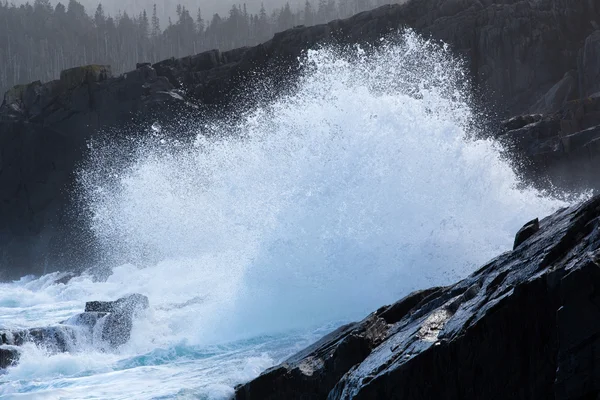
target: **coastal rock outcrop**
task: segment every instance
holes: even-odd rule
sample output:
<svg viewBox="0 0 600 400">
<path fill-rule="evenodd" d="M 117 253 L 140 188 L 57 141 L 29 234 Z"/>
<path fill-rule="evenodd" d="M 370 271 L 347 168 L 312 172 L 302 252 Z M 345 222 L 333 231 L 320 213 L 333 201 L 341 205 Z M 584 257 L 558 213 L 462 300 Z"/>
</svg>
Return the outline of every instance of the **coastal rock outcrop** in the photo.
<svg viewBox="0 0 600 400">
<path fill-rule="evenodd" d="M 567 102 L 558 112 L 545 115 L 526 115 L 513 118 L 504 122 L 503 127 L 497 137 L 515 162 L 515 167 L 528 182 L 542 187 L 555 186 L 561 188 L 579 190 L 600 188 L 600 178 L 597 173 L 600 167 L 600 96 Z"/>
<path fill-rule="evenodd" d="M 600 197 L 595 197 L 580 205 L 561 210 L 539 221 L 539 229 L 524 238 L 515 249 L 499 256 L 465 279 L 454 285 L 412 294 L 394 305 L 381 308 L 360 322 L 343 327 L 281 364 L 268 370 L 256 379 L 237 388 L 236 399 L 326 399 L 330 400 L 355 399 L 457 399 L 593 399 L 600 395 L 600 366 L 597 349 L 600 344 L 600 228 Z"/>
<path fill-rule="evenodd" d="M 108 66 L 94 65 L 66 70 L 57 81 L 18 86 L 8 91 L 0 108 L 0 259 L 0 279 L 6 280 L 29 274 L 41 274 L 58 268 L 75 270 L 94 264 L 98 260 L 94 238 L 86 223 L 86 212 L 78 207 L 75 171 L 89 153 L 88 142 L 93 139 L 109 140 L 147 134 L 155 120 L 164 126 L 177 125 L 182 118 L 199 119 L 222 115 L 241 114 L 241 108 L 253 106 L 251 89 L 258 83 L 277 91 L 293 80 L 299 67 L 298 58 L 306 50 L 324 43 L 352 44 L 357 43 L 377 44 L 383 36 L 408 27 L 423 35 L 447 42 L 465 60 L 483 106 L 503 118 L 530 112 L 549 113 L 570 105 L 564 103 L 586 96 L 596 90 L 598 65 L 598 29 L 600 18 L 600 5 L 595 1 L 535 0 L 411 0 L 399 4 L 384 6 L 349 18 L 311 27 L 297 27 L 277 34 L 269 41 L 254 47 L 222 52 L 215 50 L 179 59 L 170 59 L 151 65 L 141 60 L 136 69 L 114 78 Z M 558 169 L 569 158 L 557 157 Z M 546 146 L 541 139 L 534 146 Z M 565 176 L 572 172 L 569 164 Z"/>
<path fill-rule="evenodd" d="M 20 356 L 19 346 L 29 343 L 33 343 L 53 353 L 68 352 L 75 352 L 84 345 L 92 345 L 104 350 L 114 349 L 126 343 L 130 338 L 134 318 L 150 306 L 147 296 L 139 294 L 132 294 L 114 301 L 106 302 L 96 301 L 86 303 L 85 312 L 78 314 L 55 326 L 17 330 L 0 330 L 0 369 L 8 367 L 17 363 Z"/>
</svg>

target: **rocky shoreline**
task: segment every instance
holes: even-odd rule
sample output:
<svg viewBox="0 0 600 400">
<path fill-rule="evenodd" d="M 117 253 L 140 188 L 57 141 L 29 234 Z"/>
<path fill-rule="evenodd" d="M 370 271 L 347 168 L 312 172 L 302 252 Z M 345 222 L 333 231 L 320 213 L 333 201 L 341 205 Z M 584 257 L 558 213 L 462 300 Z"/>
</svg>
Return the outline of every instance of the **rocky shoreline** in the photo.
<svg viewBox="0 0 600 400">
<path fill-rule="evenodd" d="M 550 216 L 528 222 L 515 236 L 514 249 L 500 255 L 460 282 L 446 287 L 436 287 L 412 293 L 392 305 L 381 307 L 361 321 L 343 326 L 279 365 L 269 369 L 255 379 L 236 388 L 235 399 L 431 399 L 593 399 L 600 395 L 600 363 L 597 349 L 600 345 L 600 197 L 595 196 L 581 204 L 562 209 Z M 32 342 L 54 352 L 74 351 L 84 340 L 108 351 L 128 342 L 133 318 L 148 307 L 148 298 L 135 294 L 112 302 L 87 302 L 85 311 L 56 326 L 16 331 L 0 331 L 0 369 L 17 364 L 22 344 Z"/>
<path fill-rule="evenodd" d="M 491 135 L 500 141 L 526 181 L 545 188 L 600 190 L 600 17 L 600 3 L 592 0 L 413 0 L 401 5 L 387 6 L 325 25 L 293 28 L 256 47 L 220 52 L 216 50 L 180 59 L 165 60 L 154 65 L 142 63 L 133 71 L 114 78 L 108 66 L 93 65 L 65 70 L 57 81 L 19 86 L 6 92 L 0 111 L 0 280 L 47 272 L 52 265 L 78 269 L 96 259 L 94 240 L 77 205 L 74 173 L 89 153 L 88 141 L 114 135 L 116 141 L 127 126 L 132 135 L 145 136 L 153 122 L 176 126 L 179 117 L 211 118 L 253 104 L 244 90 L 261 79 L 272 84 L 275 92 L 294 79 L 299 54 L 321 43 L 376 43 L 382 36 L 406 27 L 446 43 L 465 58 L 484 110 L 491 110 Z M 584 203 L 529 223 L 516 235 L 515 249 L 499 256 L 456 285 L 419 291 L 372 313 L 362 321 L 344 326 L 235 391 L 235 399 L 543 399 L 572 400 L 597 399 L 600 395 L 600 197 L 594 197 Z M 101 338 L 114 348 L 128 341 L 133 313 L 148 306 L 148 299 L 138 299 L 130 308 L 126 299 L 111 303 L 88 302 L 85 312 L 58 326 L 14 332 L 0 332 L 0 369 L 18 361 L 19 346 L 28 341 L 64 352 L 75 338 L 90 338 L 102 318 Z"/>
<path fill-rule="evenodd" d="M 329 399 L 461 399 L 596 399 L 600 393 L 600 291 L 600 195 L 580 205 L 561 210 L 539 221 L 531 221 L 518 234 L 514 249 L 492 260 L 470 276 L 452 286 L 429 289 L 411 294 L 394 304 L 380 308 L 362 321 L 344 326 L 250 382 L 237 387 L 236 400 L 267 399 Z"/>
</svg>

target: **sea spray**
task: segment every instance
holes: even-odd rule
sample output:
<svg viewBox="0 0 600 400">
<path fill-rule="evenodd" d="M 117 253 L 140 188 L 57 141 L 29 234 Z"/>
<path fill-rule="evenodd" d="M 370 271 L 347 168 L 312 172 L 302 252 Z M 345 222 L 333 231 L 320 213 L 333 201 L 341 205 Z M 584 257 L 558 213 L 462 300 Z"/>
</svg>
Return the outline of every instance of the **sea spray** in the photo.
<svg viewBox="0 0 600 400">
<path fill-rule="evenodd" d="M 514 233 L 528 218 L 550 212 L 558 203 L 532 190 L 517 190 L 517 178 L 490 141 L 472 141 L 477 118 L 472 112 L 464 69 L 446 47 L 407 33 L 373 48 L 326 48 L 307 52 L 302 61 L 304 71 L 291 94 L 261 106 L 234 123 L 214 123 L 194 128 L 198 137 L 193 144 L 144 141 L 138 156 L 113 180 L 97 179 L 93 169 L 83 176 L 95 231 L 105 251 L 133 261 L 145 270 L 123 277 L 124 283 L 136 276 L 145 277 L 143 288 L 154 302 L 179 301 L 202 295 L 206 300 L 193 314 L 169 321 L 176 334 L 200 341 L 309 325 L 358 316 L 420 287 L 447 283 L 469 272 L 475 266 L 509 247 Z M 160 261 L 147 266 L 140 256 Z"/>
<path fill-rule="evenodd" d="M 70 386 L 72 395 L 97 386 L 97 397 L 118 397 L 103 384 L 107 379 L 133 397 L 202 395 L 227 396 L 235 383 L 250 377 L 316 338 L 314 326 L 332 327 L 341 320 L 355 319 L 418 288 L 449 283 L 511 246 L 514 234 L 525 221 L 548 214 L 564 204 L 530 189 L 518 189 L 518 180 L 492 141 L 476 140 L 479 116 L 472 110 L 464 68 L 446 48 L 409 32 L 383 42 L 375 48 L 324 48 L 308 52 L 302 60 L 304 71 L 289 93 L 268 101 L 232 122 L 188 121 L 193 143 L 169 140 L 169 132 L 149 128 L 150 135 L 136 142 L 132 152 L 109 146 L 93 147 L 93 157 L 79 179 L 99 248 L 108 260 L 120 260 L 104 282 L 83 275 L 66 284 L 24 288 L 32 282 L 11 284 L 9 290 L 32 290 L 41 303 L 65 310 L 88 299 L 114 299 L 133 291 L 148 295 L 152 309 L 134 324 L 131 341 L 116 354 L 83 353 L 68 355 L 78 367 L 56 378 L 56 371 L 47 373 L 46 391 Z M 11 391 L 38 391 L 17 368 L 0 379 L 21 379 Z M 63 360 L 50 357 L 62 371 Z M 251 93 L 255 98 L 268 97 L 269 93 Z M 309 334 L 288 333 L 292 328 Z M 114 372 L 106 374 L 107 363 Z"/>
</svg>

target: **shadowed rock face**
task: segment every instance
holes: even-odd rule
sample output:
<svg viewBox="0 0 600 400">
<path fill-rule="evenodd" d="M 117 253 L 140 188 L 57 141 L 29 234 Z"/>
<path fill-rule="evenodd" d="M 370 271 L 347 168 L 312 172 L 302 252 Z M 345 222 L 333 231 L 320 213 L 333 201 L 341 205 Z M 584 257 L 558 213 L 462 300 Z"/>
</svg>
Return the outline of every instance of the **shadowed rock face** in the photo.
<svg viewBox="0 0 600 400">
<path fill-rule="evenodd" d="M 596 399 L 600 393 L 600 353 L 596 351 L 600 343 L 600 216 L 600 197 L 596 197 L 581 205 L 560 211 L 539 221 L 539 230 L 522 241 L 516 249 L 501 255 L 464 280 L 452 286 L 414 293 L 394 305 L 382 308 L 358 323 L 345 326 L 254 380 L 237 388 L 236 399 L 333 399 L 457 399 Z"/>
<path fill-rule="evenodd" d="M 475 84 L 498 115 L 506 117 L 532 110 L 536 112 L 556 111 L 567 101 L 585 96 L 595 90 L 598 70 L 598 35 L 594 33 L 600 22 L 600 4 L 594 0 L 523 0 L 413 0 L 401 5 L 385 6 L 350 18 L 312 27 L 300 27 L 276 34 L 272 40 L 258 46 L 222 52 L 216 50 L 184 58 L 166 60 L 151 66 L 141 61 L 137 69 L 118 77 L 112 77 L 108 66 L 86 66 L 65 71 L 59 80 L 19 86 L 7 92 L 0 110 L 0 259 L 0 279 L 15 278 L 29 273 L 40 274 L 57 268 L 68 269 L 83 268 L 96 261 L 94 238 L 87 228 L 85 214 L 77 207 L 74 170 L 88 155 L 87 143 L 91 139 L 144 135 L 154 120 L 166 126 L 177 123 L 178 117 L 197 118 L 199 108 L 203 116 L 218 115 L 252 105 L 252 97 L 242 96 L 244 88 L 259 80 L 277 90 L 293 79 L 301 52 L 322 43 L 377 43 L 382 36 L 406 27 L 447 42 L 466 60 Z"/>
<path fill-rule="evenodd" d="M 526 115 L 513 118 L 503 123 L 503 129 L 497 137 L 515 161 L 515 166 L 529 182 L 542 187 L 546 187 L 552 184 L 560 188 L 573 189 L 600 189 L 600 176 L 597 172 L 600 167 L 600 96 L 567 102 L 558 112 L 545 115 Z"/>
</svg>

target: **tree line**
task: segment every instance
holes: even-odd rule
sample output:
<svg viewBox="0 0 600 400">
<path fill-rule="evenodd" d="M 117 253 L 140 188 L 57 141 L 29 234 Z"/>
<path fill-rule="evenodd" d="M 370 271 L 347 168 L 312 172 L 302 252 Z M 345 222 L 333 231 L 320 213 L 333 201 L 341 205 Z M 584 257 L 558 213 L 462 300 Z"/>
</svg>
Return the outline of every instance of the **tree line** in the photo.
<svg viewBox="0 0 600 400">
<path fill-rule="evenodd" d="M 320 0 L 306 1 L 304 7 L 295 10 L 287 3 L 282 7 L 268 12 L 263 5 L 258 13 L 249 13 L 245 4 L 233 5 L 226 17 L 216 14 L 206 19 L 200 8 L 193 11 L 177 4 L 175 20 L 161 21 L 157 15 L 156 5 L 148 12 L 144 9 L 137 15 L 122 13 L 112 16 L 106 14 L 100 3 L 92 15 L 88 14 L 82 4 L 75 0 L 69 0 L 66 6 L 60 3 L 53 7 L 48 0 L 39 0 L 19 6 L 0 1 L 0 90 L 2 94 L 12 86 L 37 80 L 48 81 L 57 78 L 63 69 L 93 63 L 111 65 L 114 73 L 120 73 L 133 69 L 138 62 L 156 62 L 171 57 L 181 57 L 216 48 L 224 50 L 261 43 L 271 38 L 274 33 L 299 25 L 313 25 L 348 16 L 390 2 L 390 0 Z"/>
</svg>

